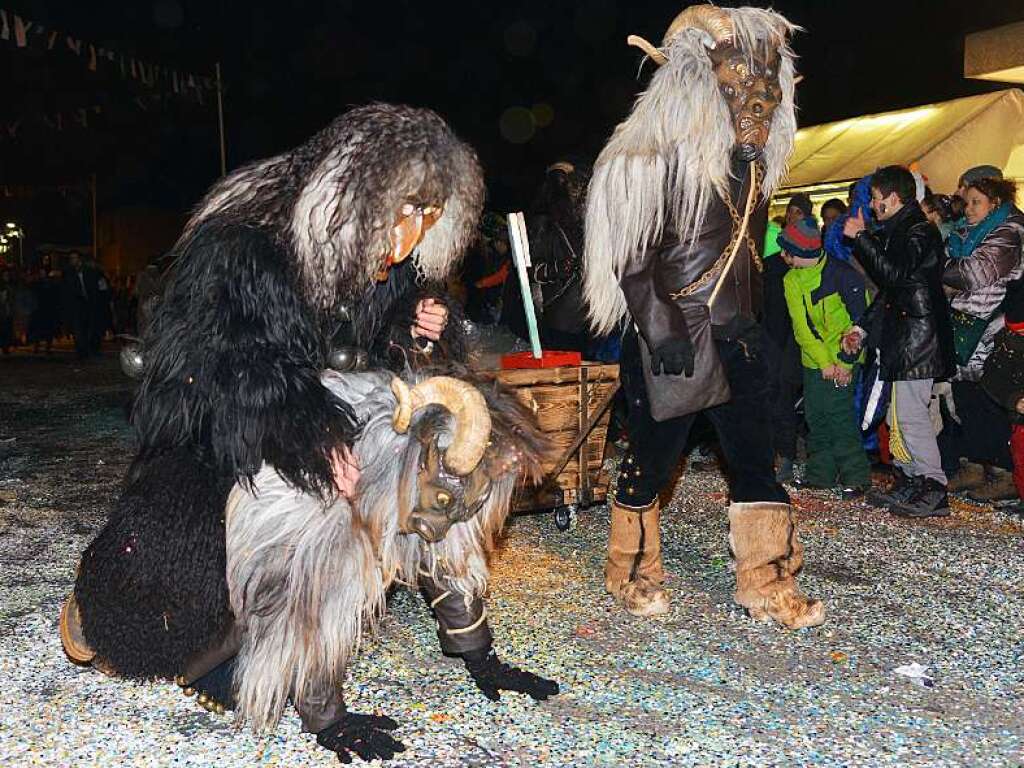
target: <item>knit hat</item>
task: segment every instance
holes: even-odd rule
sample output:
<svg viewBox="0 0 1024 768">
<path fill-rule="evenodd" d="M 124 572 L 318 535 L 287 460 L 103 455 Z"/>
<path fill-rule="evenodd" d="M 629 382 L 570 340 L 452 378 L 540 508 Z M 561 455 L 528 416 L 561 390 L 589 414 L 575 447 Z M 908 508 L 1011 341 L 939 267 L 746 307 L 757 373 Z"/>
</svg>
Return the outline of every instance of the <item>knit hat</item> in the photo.
<svg viewBox="0 0 1024 768">
<path fill-rule="evenodd" d="M 813 213 L 813 205 L 809 195 L 802 193 L 797 193 L 792 196 L 786 207 L 793 206 L 799 209 L 805 216 L 810 217 Z"/>
<path fill-rule="evenodd" d="M 779 246 L 791 256 L 809 259 L 819 258 L 822 245 L 821 234 L 816 221 L 811 217 L 806 217 L 786 227 L 777 239 Z"/>
<path fill-rule="evenodd" d="M 971 168 L 964 172 L 960 178 L 960 185 L 967 186 L 975 182 L 985 178 L 991 178 L 1002 179 L 1003 175 L 1000 169 L 991 165 L 981 165 Z"/>
</svg>

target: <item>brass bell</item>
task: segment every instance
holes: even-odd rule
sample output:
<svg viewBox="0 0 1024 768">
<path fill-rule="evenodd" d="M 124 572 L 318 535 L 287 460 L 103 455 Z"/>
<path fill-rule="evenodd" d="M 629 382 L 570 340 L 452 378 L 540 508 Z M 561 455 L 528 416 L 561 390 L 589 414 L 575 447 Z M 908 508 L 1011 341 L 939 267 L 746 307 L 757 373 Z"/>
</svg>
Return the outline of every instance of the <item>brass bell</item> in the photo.
<svg viewBox="0 0 1024 768">
<path fill-rule="evenodd" d="M 183 676 L 179 675 L 174 678 L 174 682 L 181 687 L 185 687 L 187 683 Z"/>
<path fill-rule="evenodd" d="M 223 704 L 217 703 L 214 707 L 214 712 L 218 715 L 225 715 L 226 710 Z"/>
<path fill-rule="evenodd" d="M 197 698 L 197 702 L 201 705 L 205 707 L 208 701 L 209 701 L 209 697 L 205 693 L 201 693 Z"/>
<path fill-rule="evenodd" d="M 195 695 L 196 691 L 193 687 L 185 687 L 183 690 L 183 694 L 188 697 Z"/>
<path fill-rule="evenodd" d="M 445 491 L 439 491 L 436 495 L 436 500 L 438 505 L 442 507 L 448 507 L 452 502 L 452 498 L 451 494 Z"/>
</svg>

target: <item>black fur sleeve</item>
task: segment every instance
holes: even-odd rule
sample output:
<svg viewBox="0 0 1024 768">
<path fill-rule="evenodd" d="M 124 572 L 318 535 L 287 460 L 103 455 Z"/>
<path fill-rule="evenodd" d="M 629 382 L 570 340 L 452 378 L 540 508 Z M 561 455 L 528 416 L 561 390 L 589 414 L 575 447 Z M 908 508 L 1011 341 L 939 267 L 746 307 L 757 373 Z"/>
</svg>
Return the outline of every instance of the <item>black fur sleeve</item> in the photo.
<svg viewBox="0 0 1024 768">
<path fill-rule="evenodd" d="M 350 444 L 358 430 L 353 412 L 319 383 L 324 351 L 315 320 L 294 289 L 286 268 L 286 256 L 263 233 L 251 228 L 206 225 L 180 250 L 174 272 L 145 336 L 146 371 L 133 408 L 133 422 L 140 441 L 140 459 L 159 453 L 169 447 L 194 444 L 208 454 L 221 473 L 241 479 L 251 478 L 265 460 L 273 465 L 292 485 L 325 498 L 334 494 L 330 457 L 332 450 L 343 443 Z"/>
</svg>

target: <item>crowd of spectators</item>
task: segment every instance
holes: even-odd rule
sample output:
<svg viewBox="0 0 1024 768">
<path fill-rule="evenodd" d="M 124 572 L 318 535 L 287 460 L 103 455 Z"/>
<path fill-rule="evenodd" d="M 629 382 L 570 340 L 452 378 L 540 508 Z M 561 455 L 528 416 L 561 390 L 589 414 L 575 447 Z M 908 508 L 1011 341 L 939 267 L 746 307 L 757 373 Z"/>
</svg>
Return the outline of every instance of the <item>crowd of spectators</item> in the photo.
<svg viewBox="0 0 1024 768">
<path fill-rule="evenodd" d="M 130 335 L 137 333 L 140 323 L 144 321 L 146 305 L 159 290 L 159 272 L 154 266 L 139 274 L 110 278 L 91 257 L 73 251 L 65 255 L 46 254 L 33 266 L 24 268 L 0 264 L 0 353 L 9 354 L 19 347 L 36 353 L 51 354 L 56 343 L 63 340 L 72 342 L 78 358 L 85 359 L 99 354 L 102 342 L 119 334 Z"/>
</svg>

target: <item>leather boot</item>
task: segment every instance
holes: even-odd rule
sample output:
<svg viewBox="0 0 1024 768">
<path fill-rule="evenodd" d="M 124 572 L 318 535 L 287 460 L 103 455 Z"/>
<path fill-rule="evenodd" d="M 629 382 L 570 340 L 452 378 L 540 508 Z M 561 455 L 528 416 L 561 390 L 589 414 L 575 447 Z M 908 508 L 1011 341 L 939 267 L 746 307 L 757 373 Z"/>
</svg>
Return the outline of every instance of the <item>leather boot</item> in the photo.
<svg viewBox="0 0 1024 768">
<path fill-rule="evenodd" d="M 1017 489 L 1011 473 L 1000 468 L 993 467 L 989 475 L 983 475 L 983 482 L 968 490 L 967 496 L 975 501 L 991 502 L 1015 499 L 1019 498 Z"/>
<path fill-rule="evenodd" d="M 608 556 L 605 569 L 607 591 L 620 601 L 630 614 L 638 616 L 650 616 L 664 614 L 670 609 L 667 595 L 660 585 L 665 580 L 660 555 L 660 512 L 657 500 L 646 508 L 629 508 L 613 502 L 611 509 L 611 527 L 608 546 Z"/>
<path fill-rule="evenodd" d="M 730 542 L 736 561 L 736 590 L 734 598 L 737 603 L 747 609 L 752 618 L 759 620 L 769 617 L 791 629 L 820 625 L 825 619 L 825 606 L 821 601 L 809 599 L 800 592 L 794 576 L 803 565 L 803 548 L 798 539 L 792 517 L 792 509 L 788 504 L 765 502 L 733 503 L 729 508 Z"/>
<path fill-rule="evenodd" d="M 951 493 L 959 493 L 976 489 L 982 486 L 987 480 L 986 474 L 983 466 L 972 462 L 968 462 L 961 465 L 957 472 L 948 479 L 947 487 L 947 491 Z"/>
</svg>

